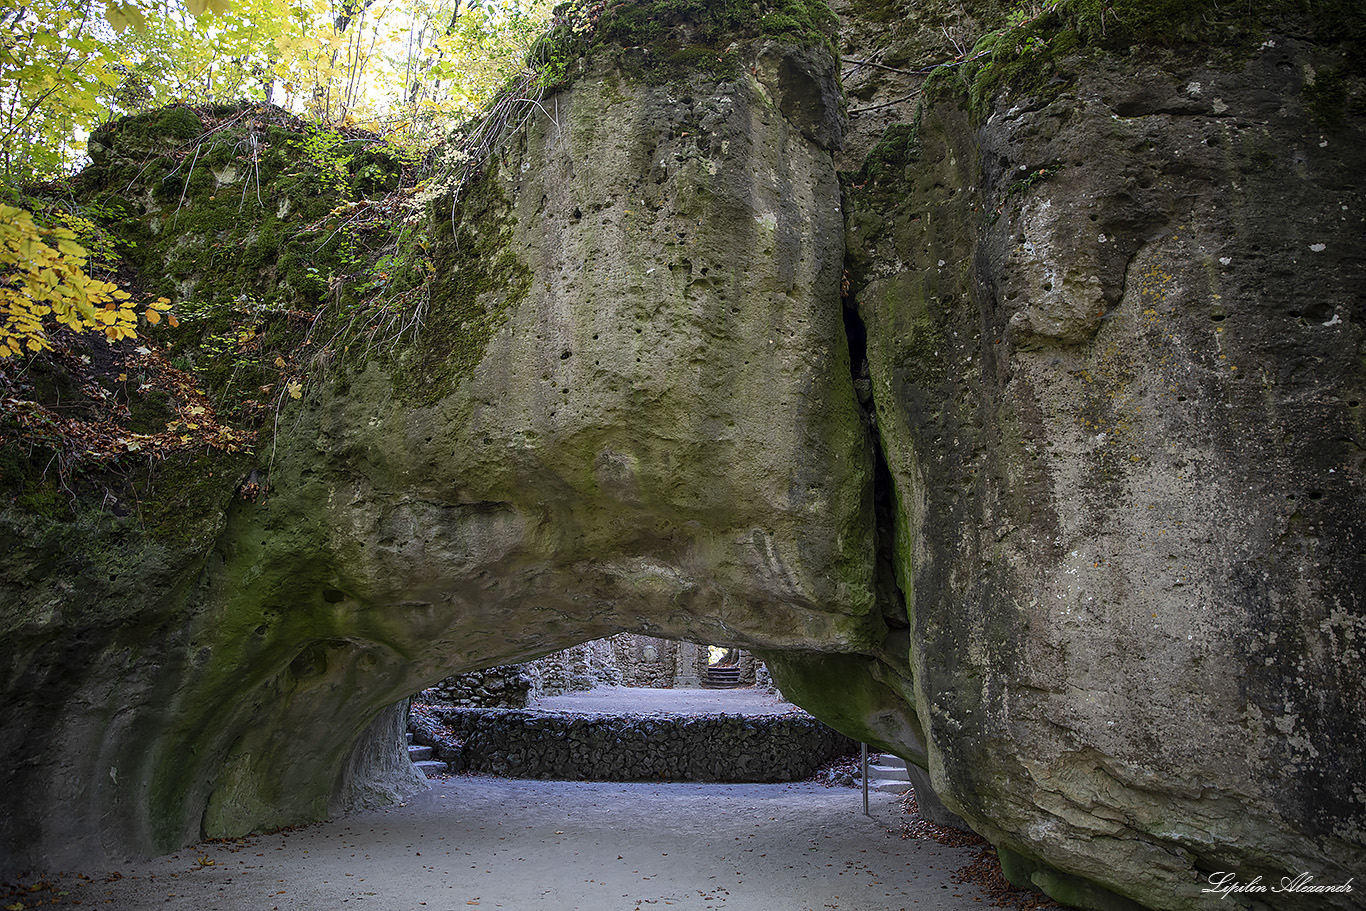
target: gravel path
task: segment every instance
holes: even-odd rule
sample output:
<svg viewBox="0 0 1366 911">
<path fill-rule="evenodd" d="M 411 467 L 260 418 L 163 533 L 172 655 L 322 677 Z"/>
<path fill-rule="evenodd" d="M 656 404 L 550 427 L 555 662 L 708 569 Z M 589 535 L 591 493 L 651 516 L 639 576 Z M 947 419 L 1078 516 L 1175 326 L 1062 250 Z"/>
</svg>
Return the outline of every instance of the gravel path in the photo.
<svg viewBox="0 0 1366 911">
<path fill-rule="evenodd" d="M 808 784 L 586 783 L 450 777 L 406 804 L 270 835 L 196 847 L 86 880 L 70 875 L 46 878 L 62 891 L 57 902 L 135 911 L 308 911 L 351 908 L 375 911 L 467 911 L 470 907 L 558 911 L 869 911 L 956 911 L 988 905 L 988 895 L 973 885 L 955 885 L 950 877 L 971 859 L 973 851 L 899 837 L 900 814 L 893 795 L 872 794 L 873 817 L 862 816 L 859 791 Z M 56 893 L 48 888 L 22 896 L 0 888 L 6 905 L 17 898 L 47 903 Z"/>
<path fill-rule="evenodd" d="M 531 700 L 527 708 L 538 711 L 574 713 L 687 715 L 692 714 L 731 714 L 754 715 L 784 714 L 794 712 L 806 714 L 801 708 L 768 691 L 751 687 L 722 690 L 696 689 L 660 689 L 631 687 L 601 686 L 589 691 L 581 691 Z"/>
</svg>

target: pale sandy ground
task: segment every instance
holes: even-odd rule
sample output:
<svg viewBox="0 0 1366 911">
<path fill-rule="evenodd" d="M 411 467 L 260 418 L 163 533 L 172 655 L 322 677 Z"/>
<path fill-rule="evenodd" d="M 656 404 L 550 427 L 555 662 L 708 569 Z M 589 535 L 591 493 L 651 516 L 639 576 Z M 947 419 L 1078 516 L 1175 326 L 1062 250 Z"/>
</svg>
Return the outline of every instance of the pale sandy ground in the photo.
<svg viewBox="0 0 1366 911">
<path fill-rule="evenodd" d="M 703 714 L 740 714 L 748 716 L 806 712 L 774 693 L 752 687 L 723 690 L 691 689 L 659 689 L 612 686 L 599 686 L 587 691 L 578 691 L 533 699 L 528 706 L 528 710 L 561 713 L 686 715 Z"/>
<path fill-rule="evenodd" d="M 809 784 L 580 783 L 451 776 L 404 805 L 235 843 L 203 844 L 153 861 L 122 866 L 117 880 L 48 877 L 66 893 L 57 902 L 133 911 L 318 911 L 322 909 L 366 909 L 370 911 L 468 911 L 470 907 L 559 911 L 893 911 L 952 911 L 989 905 L 988 895 L 973 885 L 954 885 L 949 877 L 972 858 L 972 851 L 899 836 L 900 812 L 894 795 L 872 793 L 872 818 L 862 815 L 860 791 Z M 46 889 L 25 898 L 48 903 L 55 893 Z"/>
</svg>

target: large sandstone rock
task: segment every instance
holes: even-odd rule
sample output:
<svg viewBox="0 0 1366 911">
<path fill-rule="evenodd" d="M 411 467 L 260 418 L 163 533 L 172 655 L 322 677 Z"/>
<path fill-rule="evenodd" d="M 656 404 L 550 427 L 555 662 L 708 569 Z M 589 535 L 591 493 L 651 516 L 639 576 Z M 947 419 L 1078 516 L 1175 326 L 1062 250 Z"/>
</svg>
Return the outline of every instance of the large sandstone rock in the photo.
<svg viewBox="0 0 1366 911">
<path fill-rule="evenodd" d="M 928 108 L 917 130 L 918 156 L 889 184 L 854 194 L 849 240 L 883 447 L 896 486 L 899 576 L 913 622 L 911 661 L 928 771 L 943 802 L 999 847 L 1009 875 L 1083 907 L 1206 908 L 1208 877 L 1220 870 L 1272 885 L 1308 872 L 1316 883 L 1345 883 L 1365 867 L 1363 682 L 1363 395 L 1366 391 L 1360 305 L 1366 274 L 1365 143 L 1360 118 L 1328 126 L 1308 111 L 1304 83 L 1340 62 L 1334 53 L 1275 34 L 1238 67 L 1208 65 L 1196 52 L 1074 60 L 1065 91 L 1000 94 L 978 120 L 952 97 Z M 1261 908 L 1355 907 L 1353 894 L 1230 895 L 1224 903 Z"/>
<path fill-rule="evenodd" d="M 1363 457 L 1363 136 L 1350 70 L 1332 47 L 1272 32 L 1230 54 L 1133 48 L 1058 57 L 1054 78 L 985 93 L 940 92 L 916 120 L 894 91 L 864 97 L 878 119 L 907 114 L 880 144 L 855 130 L 850 145 L 873 153 L 842 199 L 833 156 L 845 133 L 824 45 L 755 34 L 697 52 L 685 22 L 671 51 L 625 43 L 549 100 L 477 184 L 431 224 L 440 273 L 418 342 L 383 349 L 282 411 L 275 437 L 250 465 L 227 459 L 188 481 L 182 517 L 161 509 L 159 535 L 94 509 L 66 524 L 7 509 L 0 544 L 0 783 L 0 870 L 79 864 L 307 820 L 421 786 L 399 760 L 395 702 L 454 671 L 524 659 L 619 630 L 743 645 L 763 653 L 785 693 L 837 728 L 921 765 L 945 806 L 996 843 L 1010 876 L 1085 908 L 1188 909 L 1219 900 L 1199 891 L 1214 872 L 1339 884 L 1363 869 Z M 1352 907 L 1352 895 L 1237 894 L 1220 901 L 1251 908 Z M 951 9 L 926 3 L 909 13 L 918 47 L 932 47 Z M 881 40 L 898 8 L 859 1 L 860 29 Z M 668 60 L 717 62 L 711 73 L 659 75 Z M 270 486 L 266 498 L 230 497 L 242 477 Z M 841 269 L 848 265 L 851 313 L 840 323 Z"/>
<path fill-rule="evenodd" d="M 340 378 L 282 414 L 277 435 L 255 465 L 267 496 L 233 500 L 176 550 L 150 546 L 128 524 L 68 543 L 78 561 L 123 555 L 126 571 L 99 575 L 102 618 L 85 618 L 66 602 L 64 568 L 32 569 L 54 553 L 55 532 L 32 519 L 6 548 L 3 661 L 6 683 L 0 869 L 83 863 L 319 818 L 330 811 L 412 786 L 411 773 L 387 767 L 373 740 L 400 748 L 380 710 L 452 672 L 524 659 L 624 629 L 773 650 L 874 651 L 885 634 L 872 597 L 871 449 L 854 394 L 839 306 L 844 227 L 831 150 L 843 119 L 827 50 L 758 37 L 726 51 L 744 59 L 730 74 L 635 80 L 606 58 L 548 100 L 456 207 L 447 199 L 432 220 L 438 278 L 420 342 Z"/>
</svg>

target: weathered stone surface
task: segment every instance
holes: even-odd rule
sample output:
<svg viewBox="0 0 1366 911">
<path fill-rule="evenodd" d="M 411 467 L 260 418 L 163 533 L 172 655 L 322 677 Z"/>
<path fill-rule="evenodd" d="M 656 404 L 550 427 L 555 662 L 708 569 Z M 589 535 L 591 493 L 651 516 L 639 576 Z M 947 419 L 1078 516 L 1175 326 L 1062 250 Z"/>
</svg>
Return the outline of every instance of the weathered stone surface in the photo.
<svg viewBox="0 0 1366 911">
<path fill-rule="evenodd" d="M 356 742 L 341 771 L 341 780 L 334 790 L 332 804 L 328 810 L 333 814 L 341 814 L 356 809 L 387 805 L 399 802 L 427 787 L 425 775 L 414 766 L 406 752 L 395 752 L 393 744 L 405 739 L 409 702 L 405 699 L 383 710 Z"/>
<path fill-rule="evenodd" d="M 350 372 L 283 412 L 278 433 L 254 467 L 268 495 L 223 503 L 171 554 L 149 545 L 133 520 L 59 545 L 60 526 L 8 518 L 0 657 L 9 698 L 0 714 L 4 808 L 0 813 L 0 869 L 81 864 L 319 818 L 342 805 L 412 784 L 369 751 L 383 708 L 454 671 L 520 660 L 621 630 L 771 649 L 869 650 L 883 638 L 872 595 L 871 454 L 854 396 L 838 301 L 844 242 L 839 188 L 827 144 L 837 142 L 838 96 L 829 59 L 811 74 L 798 69 L 821 58 L 762 38 L 734 51 L 748 57 L 733 82 L 704 74 L 664 84 L 633 80 L 604 63 L 555 96 L 494 163 L 453 219 L 447 207 L 432 220 L 440 276 L 420 344 Z M 101 599 L 94 622 L 64 592 Z M 70 560 L 39 571 L 41 561 L 65 545 Z"/>
<path fill-rule="evenodd" d="M 1305 108 L 1303 75 L 1336 64 L 1333 53 L 1276 35 L 1239 68 L 1206 66 L 1197 54 L 1093 59 L 1078 67 L 1076 85 L 1045 102 L 1006 93 L 977 124 L 951 100 L 926 111 L 898 198 L 856 202 L 849 218 L 879 431 L 897 492 L 899 577 L 914 623 L 911 652 L 917 710 L 925 735 L 924 763 L 943 802 L 1000 847 L 1009 874 L 1083 907 L 1201 908 L 1212 898 L 1199 890 L 1215 870 L 1272 883 L 1307 872 L 1319 883 L 1343 883 L 1363 869 L 1363 773 L 1363 517 L 1361 288 L 1366 275 L 1361 121 L 1326 128 Z M 1352 895 L 1229 896 L 1249 907 L 1352 907 Z"/>
<path fill-rule="evenodd" d="M 366 744 L 395 739 L 384 708 L 453 671 L 525 659 L 621 629 L 749 646 L 767 659 L 783 692 L 835 727 L 921 765 L 945 805 L 997 844 L 1008 874 L 1084 908 L 1191 909 L 1213 900 L 1198 891 L 1211 872 L 1343 883 L 1364 864 L 1363 510 L 1363 125 L 1343 56 L 1309 28 L 1206 56 L 1198 45 L 1059 56 L 1053 80 L 965 100 L 952 91 L 876 143 L 840 130 L 830 68 L 811 52 L 748 38 L 734 71 L 674 80 L 633 78 L 648 49 L 624 48 L 619 72 L 603 58 L 554 99 L 456 209 L 432 224 L 442 273 L 420 342 L 370 361 L 284 411 L 270 459 L 218 469 L 269 483 L 268 497 L 210 504 L 211 483 L 189 498 L 173 538 L 142 535 L 134 518 L 61 524 L 6 510 L 2 554 L 0 869 L 80 863 L 310 819 L 399 783 Z M 876 158 L 842 206 L 831 154 L 845 140 Z M 1246 908 L 1351 908 L 1351 895 L 1229 895 Z M 847 229 L 851 315 L 846 339 L 837 304 Z M 870 90 L 880 118 L 897 92 Z"/>
</svg>

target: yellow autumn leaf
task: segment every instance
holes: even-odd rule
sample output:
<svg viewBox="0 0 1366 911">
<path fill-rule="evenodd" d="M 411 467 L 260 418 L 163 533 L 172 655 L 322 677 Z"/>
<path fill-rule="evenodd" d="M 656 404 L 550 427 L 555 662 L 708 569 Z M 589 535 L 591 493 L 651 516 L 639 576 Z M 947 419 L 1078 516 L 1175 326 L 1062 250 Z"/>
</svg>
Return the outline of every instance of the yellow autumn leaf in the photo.
<svg viewBox="0 0 1366 911">
<path fill-rule="evenodd" d="M 302 387 L 300 381 L 294 380 L 289 382 L 286 388 L 292 399 L 299 399 L 302 395 Z"/>
<path fill-rule="evenodd" d="M 121 34 L 130 24 L 136 31 L 146 31 L 147 23 L 143 12 L 135 4 L 107 0 L 105 13 L 106 19 L 115 32 Z"/>
<path fill-rule="evenodd" d="M 70 240 L 63 238 L 59 238 L 56 245 L 58 250 L 65 255 L 74 259 L 85 259 L 87 255 L 86 250 L 78 244 Z"/>
<path fill-rule="evenodd" d="M 148 308 L 145 312 L 145 318 L 147 319 L 148 323 L 154 325 L 160 322 L 161 318 L 160 313 L 154 309 Z"/>
</svg>

